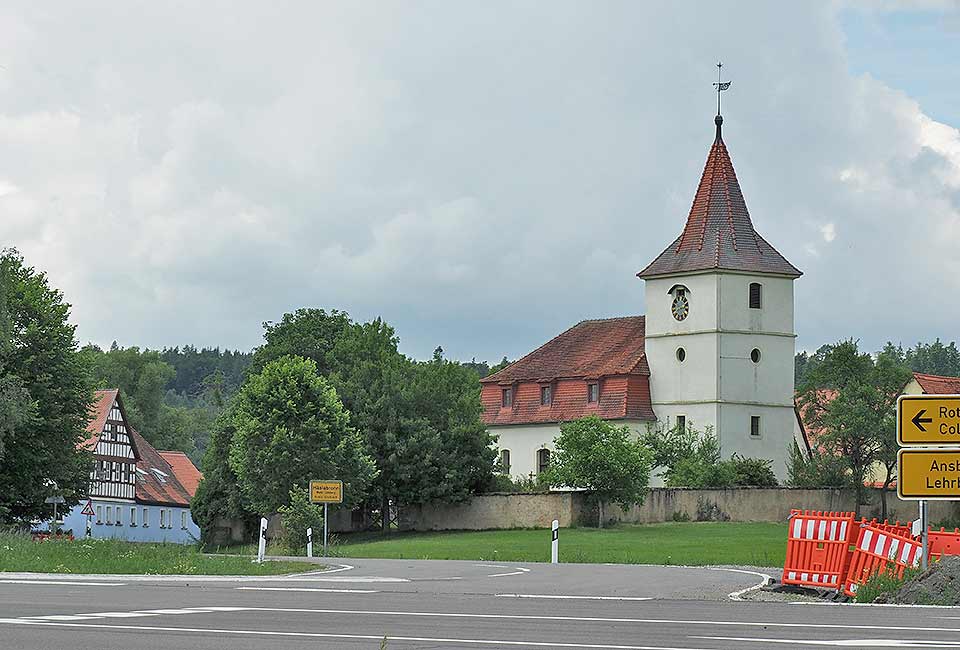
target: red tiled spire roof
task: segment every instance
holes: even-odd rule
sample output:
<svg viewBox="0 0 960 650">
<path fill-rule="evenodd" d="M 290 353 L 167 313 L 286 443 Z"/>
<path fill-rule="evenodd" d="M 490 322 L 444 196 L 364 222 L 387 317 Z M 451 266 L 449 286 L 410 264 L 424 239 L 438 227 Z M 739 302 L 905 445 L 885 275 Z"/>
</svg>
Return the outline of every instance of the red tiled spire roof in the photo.
<svg viewBox="0 0 960 650">
<path fill-rule="evenodd" d="M 960 378 L 935 375 L 914 372 L 913 376 L 922 389 L 925 394 L 960 394 Z"/>
<path fill-rule="evenodd" d="M 717 135 L 711 149 L 683 231 L 679 237 L 637 276 L 643 278 L 706 270 L 717 269 L 774 274 L 798 277 L 802 274 L 755 231 L 728 152 L 721 135 L 722 118 L 717 115 Z"/>
</svg>

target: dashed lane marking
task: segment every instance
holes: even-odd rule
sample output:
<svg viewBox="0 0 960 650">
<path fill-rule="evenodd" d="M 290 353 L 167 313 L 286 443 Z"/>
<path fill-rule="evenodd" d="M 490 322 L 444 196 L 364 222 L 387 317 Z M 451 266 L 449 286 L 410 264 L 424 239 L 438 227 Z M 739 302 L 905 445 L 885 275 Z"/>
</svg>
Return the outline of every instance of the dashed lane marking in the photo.
<svg viewBox="0 0 960 650">
<path fill-rule="evenodd" d="M 372 594 L 381 593 L 376 590 L 348 589 L 314 588 L 263 587 L 257 587 L 244 586 L 234 588 L 240 590 L 270 591 L 291 592 L 311 592 L 334 593 Z"/>
<path fill-rule="evenodd" d="M 0 623 L 8 623 L 47 627 L 63 627 L 120 630 L 172 632 L 275 637 L 340 639 L 380 641 L 405 641 L 423 643 L 438 643 L 479 646 L 569 648 L 589 650 L 712 650 L 705 648 L 697 648 L 668 646 L 592 644 L 577 643 L 479 639 L 394 636 L 305 632 L 203 628 L 147 626 L 35 621 L 19 619 L 0 619 Z"/>
<path fill-rule="evenodd" d="M 0 579 L 0 583 L 5 584 L 47 585 L 74 586 L 102 586 L 106 587 L 115 586 L 124 586 L 126 583 L 114 582 L 82 582 L 71 580 L 56 581 L 52 580 L 9 579 Z"/>
<path fill-rule="evenodd" d="M 495 597 L 502 598 L 550 599 L 570 599 L 612 601 L 646 601 L 653 600 L 653 597 L 633 597 L 582 595 L 558 595 L 536 594 L 505 594 L 496 594 Z"/>
</svg>

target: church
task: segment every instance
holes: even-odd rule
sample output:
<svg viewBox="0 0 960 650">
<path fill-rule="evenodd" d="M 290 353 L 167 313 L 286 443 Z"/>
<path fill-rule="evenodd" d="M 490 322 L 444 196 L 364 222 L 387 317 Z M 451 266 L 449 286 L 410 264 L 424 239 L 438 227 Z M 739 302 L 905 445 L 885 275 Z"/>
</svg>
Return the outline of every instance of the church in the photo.
<svg viewBox="0 0 960 650">
<path fill-rule="evenodd" d="M 778 478 L 784 479 L 790 450 L 799 429 L 794 407 L 794 282 L 802 274 L 754 229 L 722 132 L 723 117 L 717 111 L 715 137 L 681 234 L 636 276 L 644 281 L 647 315 L 582 321 L 502 370 L 482 379 L 483 422 L 498 439 L 502 471 L 514 477 L 534 476 L 546 467 L 560 424 L 592 413 L 641 433 L 649 428 L 695 427 L 697 431 L 712 430 L 720 442 L 724 459 L 734 454 L 771 460 Z"/>
</svg>

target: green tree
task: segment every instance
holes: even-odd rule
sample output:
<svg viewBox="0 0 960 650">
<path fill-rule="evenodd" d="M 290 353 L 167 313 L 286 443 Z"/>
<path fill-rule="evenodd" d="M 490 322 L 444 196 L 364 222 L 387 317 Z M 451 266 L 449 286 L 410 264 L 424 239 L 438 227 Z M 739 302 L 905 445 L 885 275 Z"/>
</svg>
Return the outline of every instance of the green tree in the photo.
<svg viewBox="0 0 960 650">
<path fill-rule="evenodd" d="M 314 361 L 321 376 L 329 376 L 331 369 L 329 355 L 338 339 L 351 324 L 348 314 L 337 310 L 331 310 L 328 314 L 324 309 L 302 308 L 293 313 L 285 313 L 279 323 L 264 322 L 264 344 L 254 351 L 250 372 L 259 372 L 270 362 L 285 356 L 301 356 Z"/>
<path fill-rule="evenodd" d="M 845 461 L 837 454 L 829 450 L 825 450 L 820 447 L 814 447 L 809 454 L 800 451 L 796 444 L 791 443 L 788 464 L 788 475 L 787 484 L 792 487 L 811 488 L 819 488 L 828 487 L 839 488 L 851 485 Z"/>
<path fill-rule="evenodd" d="M 895 438 L 895 401 L 910 377 L 910 372 L 900 364 L 896 356 L 887 351 L 879 354 L 875 360 L 871 355 L 860 351 L 856 340 L 850 339 L 833 345 L 809 378 L 808 386 L 799 399 L 806 425 L 823 432 L 818 442 L 826 454 L 832 454 L 842 459 L 857 497 L 857 512 L 866 498 L 865 481 L 874 465 L 882 462 L 886 469 L 884 488 L 881 492 L 882 510 L 886 514 L 886 489 L 894 478 L 895 454 L 892 442 Z"/>
<path fill-rule="evenodd" d="M 323 506 L 311 502 L 308 488 L 296 488 L 290 491 L 289 504 L 280 506 L 278 510 L 283 527 L 283 540 L 286 547 L 290 549 L 305 549 L 307 544 L 306 530 L 311 527 L 315 536 L 320 539 L 323 528 Z"/>
<path fill-rule="evenodd" d="M 598 497 L 599 511 L 599 527 L 603 526 L 604 519 L 603 506 L 604 501 L 616 502 L 625 509 L 631 505 L 642 503 L 647 492 L 651 462 L 651 454 L 642 443 L 634 439 L 628 427 L 618 427 L 596 416 L 587 417 L 561 425 L 545 480 L 554 485 L 591 490 Z"/>
<path fill-rule="evenodd" d="M 87 373 L 75 337 L 75 327 L 68 322 L 70 308 L 60 292 L 50 287 L 46 275 L 26 265 L 17 251 L 5 250 L 0 255 L 0 414 L 3 418 L 2 436 L 8 440 L 15 436 L 19 444 L 5 444 L 0 465 L 0 522 L 26 521 L 51 514 L 43 501 L 50 493 L 47 481 L 56 482 L 68 505 L 75 504 L 86 491 L 92 456 L 77 449 L 84 438 L 91 398 L 87 383 Z"/>
<path fill-rule="evenodd" d="M 310 479 L 338 479 L 344 482 L 344 503 L 349 506 L 362 500 L 370 483 L 376 476 L 376 465 L 364 452 L 362 438 L 349 424 L 349 416 L 330 384 L 318 374 L 316 362 L 300 357 L 282 357 L 266 364 L 261 372 L 250 375 L 238 394 L 233 419 L 235 429 L 230 450 L 230 465 L 236 474 L 244 501 L 261 514 L 275 513 L 281 505 L 289 505 L 290 489 L 306 486 Z"/>
</svg>

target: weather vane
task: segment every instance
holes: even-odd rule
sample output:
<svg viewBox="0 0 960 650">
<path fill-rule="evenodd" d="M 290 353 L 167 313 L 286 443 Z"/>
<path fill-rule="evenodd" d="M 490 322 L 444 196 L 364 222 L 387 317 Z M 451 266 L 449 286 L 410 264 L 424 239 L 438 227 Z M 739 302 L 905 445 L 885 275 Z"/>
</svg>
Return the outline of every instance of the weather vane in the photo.
<svg viewBox="0 0 960 650">
<path fill-rule="evenodd" d="M 718 82 L 712 84 L 717 88 L 718 102 L 717 116 L 721 115 L 721 92 L 727 90 L 730 86 L 732 82 L 730 81 L 721 81 L 721 71 L 723 66 L 722 62 L 718 62 L 717 66 L 718 68 Z"/>
</svg>

